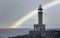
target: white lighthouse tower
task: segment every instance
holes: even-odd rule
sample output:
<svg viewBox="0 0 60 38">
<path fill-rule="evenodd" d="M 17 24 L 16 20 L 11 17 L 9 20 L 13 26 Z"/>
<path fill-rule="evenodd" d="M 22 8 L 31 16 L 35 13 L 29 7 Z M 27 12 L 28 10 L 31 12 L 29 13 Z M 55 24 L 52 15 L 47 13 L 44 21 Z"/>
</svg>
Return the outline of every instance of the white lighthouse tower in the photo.
<svg viewBox="0 0 60 38">
<path fill-rule="evenodd" d="M 45 33 L 45 24 L 43 24 L 43 10 L 41 5 L 40 4 L 38 11 L 38 24 L 34 24 L 34 30 L 29 32 L 29 38 L 45 38 L 46 34 Z"/>
</svg>

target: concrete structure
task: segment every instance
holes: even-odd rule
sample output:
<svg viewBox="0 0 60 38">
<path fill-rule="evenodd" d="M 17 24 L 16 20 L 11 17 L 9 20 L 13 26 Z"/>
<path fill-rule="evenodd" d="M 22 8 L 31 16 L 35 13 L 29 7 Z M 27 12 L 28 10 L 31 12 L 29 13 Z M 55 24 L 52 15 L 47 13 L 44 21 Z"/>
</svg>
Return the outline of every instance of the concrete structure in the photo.
<svg viewBox="0 0 60 38">
<path fill-rule="evenodd" d="M 34 38 L 45 38 L 46 37 L 45 28 L 45 23 L 44 25 L 42 21 L 43 15 L 42 9 L 43 10 L 41 5 L 40 4 L 38 11 L 38 24 L 35 24 L 34 26 L 34 30 L 29 32 L 29 38 L 32 38 L 30 37 Z M 38 36 L 39 36 L 40 37 L 38 37 Z"/>
</svg>

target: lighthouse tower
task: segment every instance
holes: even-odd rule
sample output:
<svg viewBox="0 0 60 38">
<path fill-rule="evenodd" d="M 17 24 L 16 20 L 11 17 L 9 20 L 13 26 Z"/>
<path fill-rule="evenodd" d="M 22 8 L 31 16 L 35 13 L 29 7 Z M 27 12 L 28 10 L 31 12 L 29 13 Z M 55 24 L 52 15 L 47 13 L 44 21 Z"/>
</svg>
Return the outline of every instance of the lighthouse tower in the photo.
<svg viewBox="0 0 60 38">
<path fill-rule="evenodd" d="M 43 10 L 41 5 L 40 4 L 38 11 L 38 24 L 35 24 L 34 26 L 34 30 L 39 31 L 45 30 L 45 25 L 43 23 Z"/>
<path fill-rule="evenodd" d="M 40 4 L 38 11 L 38 24 L 42 24 L 42 23 L 43 11 L 42 13 L 43 10 L 41 5 Z"/>
<path fill-rule="evenodd" d="M 29 38 L 45 38 L 46 34 L 45 33 L 45 24 L 43 24 L 43 10 L 41 5 L 40 4 L 38 11 L 38 24 L 34 24 L 34 30 L 29 32 Z"/>
</svg>

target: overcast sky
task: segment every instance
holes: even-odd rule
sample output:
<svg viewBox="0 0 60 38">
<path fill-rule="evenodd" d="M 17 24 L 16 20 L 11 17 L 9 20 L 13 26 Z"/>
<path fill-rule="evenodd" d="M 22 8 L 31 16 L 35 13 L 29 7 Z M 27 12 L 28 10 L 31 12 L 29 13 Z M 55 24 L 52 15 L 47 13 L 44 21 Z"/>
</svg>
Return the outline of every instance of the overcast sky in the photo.
<svg viewBox="0 0 60 38">
<path fill-rule="evenodd" d="M 48 3 L 54 1 L 52 0 L 0 0 L 0 28 L 8 28 L 9 27 L 15 22 L 19 19 L 21 18 L 31 11 L 39 6 L 39 4 L 46 5 Z M 46 13 L 45 18 L 45 23 L 47 27 L 51 27 L 54 28 L 52 27 L 56 28 L 55 27 L 60 28 L 60 4 L 56 4 L 58 5 L 55 5 L 45 10 L 44 11 L 45 15 Z M 21 26 L 26 27 L 33 27 L 33 24 L 37 23 L 37 15 L 35 15 L 36 17 L 31 18 L 21 25 L 20 28 Z M 47 19 L 47 20 L 46 21 L 46 19 Z M 32 23 L 31 24 L 31 22 L 32 22 Z M 56 26 L 54 26 L 54 25 L 55 25 Z"/>
</svg>

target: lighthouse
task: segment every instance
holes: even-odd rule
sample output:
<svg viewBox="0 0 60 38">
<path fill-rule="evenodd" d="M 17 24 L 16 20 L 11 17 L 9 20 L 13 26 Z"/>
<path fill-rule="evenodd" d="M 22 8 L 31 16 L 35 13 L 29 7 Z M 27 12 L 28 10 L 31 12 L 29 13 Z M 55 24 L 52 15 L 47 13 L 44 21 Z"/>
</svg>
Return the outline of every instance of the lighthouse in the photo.
<svg viewBox="0 0 60 38">
<path fill-rule="evenodd" d="M 42 21 L 43 17 L 43 10 L 41 5 L 40 4 L 38 11 L 38 24 L 42 24 L 43 23 L 43 19 Z"/>
<path fill-rule="evenodd" d="M 41 4 L 38 9 L 38 24 L 34 24 L 34 30 L 38 31 L 45 30 L 45 24 L 43 24 L 43 10 Z"/>
<path fill-rule="evenodd" d="M 34 24 L 34 30 L 30 31 L 29 34 L 29 38 L 45 38 L 46 34 L 45 33 L 45 24 L 43 24 L 43 10 L 41 4 L 38 9 L 38 24 Z"/>
</svg>

